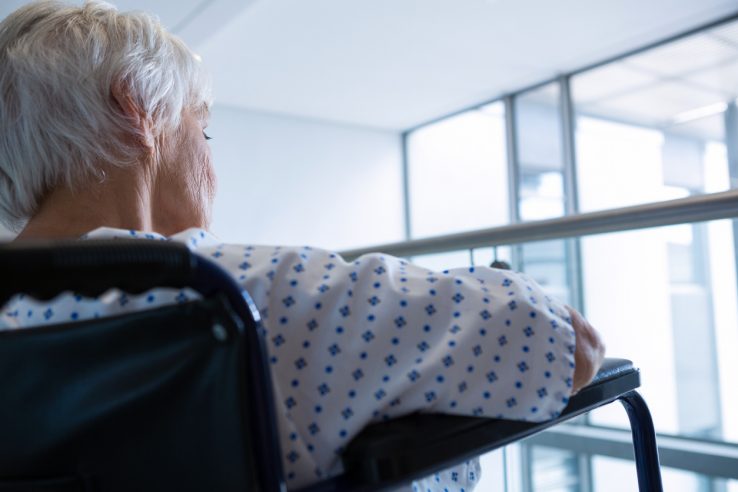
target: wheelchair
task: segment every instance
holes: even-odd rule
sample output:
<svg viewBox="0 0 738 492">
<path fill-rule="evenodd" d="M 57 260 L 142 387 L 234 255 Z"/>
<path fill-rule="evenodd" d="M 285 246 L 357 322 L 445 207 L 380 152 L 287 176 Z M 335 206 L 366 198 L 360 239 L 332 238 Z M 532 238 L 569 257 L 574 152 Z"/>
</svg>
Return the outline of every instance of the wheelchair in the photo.
<svg viewBox="0 0 738 492">
<path fill-rule="evenodd" d="M 258 311 L 246 292 L 220 267 L 174 242 L 113 240 L 109 241 L 48 242 L 0 245 L 0 306 L 20 292 L 45 300 L 67 291 L 93 297 L 115 288 L 135 295 L 155 287 L 192 288 L 202 296 L 199 300 L 111 317 L 0 333 L 0 492 L 145 491 L 285 491 L 271 382 L 263 330 Z M 344 450 L 342 474 L 304 488 L 300 492 L 373 491 L 392 490 L 461 462 L 532 435 L 618 399 L 624 405 L 630 419 L 640 492 L 660 492 L 662 488 L 654 427 L 646 404 L 636 390 L 640 386 L 639 371 L 627 360 L 608 358 L 594 380 L 571 399 L 560 417 L 541 423 L 429 414 L 410 415 L 366 427 Z"/>
</svg>

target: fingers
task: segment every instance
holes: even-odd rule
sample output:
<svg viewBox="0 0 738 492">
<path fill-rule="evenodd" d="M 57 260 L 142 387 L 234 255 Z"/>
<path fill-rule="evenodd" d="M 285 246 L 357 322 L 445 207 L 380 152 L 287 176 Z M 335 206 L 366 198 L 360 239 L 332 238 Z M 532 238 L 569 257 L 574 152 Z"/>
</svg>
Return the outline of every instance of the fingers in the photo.
<svg viewBox="0 0 738 492">
<path fill-rule="evenodd" d="M 605 351 L 605 346 L 599 334 L 588 321 L 583 318 L 580 313 L 567 305 L 567 310 L 569 311 L 576 337 L 575 360 L 575 368 L 573 378 L 573 385 L 572 394 L 575 394 L 592 380 L 601 366 L 604 359 Z"/>
</svg>

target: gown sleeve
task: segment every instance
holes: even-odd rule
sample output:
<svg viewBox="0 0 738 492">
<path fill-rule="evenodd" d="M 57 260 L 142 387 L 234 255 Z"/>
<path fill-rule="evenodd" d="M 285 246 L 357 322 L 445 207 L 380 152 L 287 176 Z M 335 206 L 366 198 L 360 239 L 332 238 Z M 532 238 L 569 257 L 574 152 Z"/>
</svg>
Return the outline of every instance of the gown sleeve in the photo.
<svg viewBox="0 0 738 492">
<path fill-rule="evenodd" d="M 542 422 L 558 415 L 568 402 L 573 378 L 575 338 L 567 310 L 561 303 L 547 296 L 533 280 L 523 274 L 481 267 L 433 272 L 388 255 L 370 254 L 348 263 L 337 254 L 312 247 L 220 246 L 199 252 L 211 256 L 232 272 L 253 297 L 265 321 L 277 402 L 320 474 L 335 467 L 344 445 L 369 423 L 414 412 L 433 412 Z M 302 458 L 300 452 L 289 455 L 289 448 L 284 456 L 288 468 Z"/>
</svg>

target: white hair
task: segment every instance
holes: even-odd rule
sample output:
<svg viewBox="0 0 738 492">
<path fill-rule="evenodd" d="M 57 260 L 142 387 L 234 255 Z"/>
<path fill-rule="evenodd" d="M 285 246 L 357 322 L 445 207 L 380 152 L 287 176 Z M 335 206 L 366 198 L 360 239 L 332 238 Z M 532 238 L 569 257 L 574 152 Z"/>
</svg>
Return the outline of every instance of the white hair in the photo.
<svg viewBox="0 0 738 492">
<path fill-rule="evenodd" d="M 35 213 L 46 192 L 63 185 L 75 189 L 91 179 L 102 181 L 105 177 L 105 165 L 126 166 L 138 161 L 142 151 L 131 137 L 136 130 L 128 122 L 110 93 L 114 84 L 123 84 L 139 107 L 152 119 L 154 137 L 178 128 L 183 109 L 210 105 L 209 83 L 201 64 L 180 39 L 167 32 L 156 18 L 142 12 L 120 13 L 110 4 L 90 0 L 80 7 L 66 5 L 57 1 L 37 1 L 17 10 L 0 23 L 0 222 L 17 231 Z"/>
</svg>

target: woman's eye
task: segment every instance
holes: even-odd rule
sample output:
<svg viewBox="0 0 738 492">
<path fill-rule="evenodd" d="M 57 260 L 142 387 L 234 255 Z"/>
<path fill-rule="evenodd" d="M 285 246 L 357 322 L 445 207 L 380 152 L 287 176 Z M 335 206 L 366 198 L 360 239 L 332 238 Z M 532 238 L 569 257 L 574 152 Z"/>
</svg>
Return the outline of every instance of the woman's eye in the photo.
<svg viewBox="0 0 738 492">
<path fill-rule="evenodd" d="M 203 130 L 203 135 L 206 140 L 210 140 L 213 138 L 209 136 L 208 136 L 206 132 L 204 131 Z"/>
</svg>

